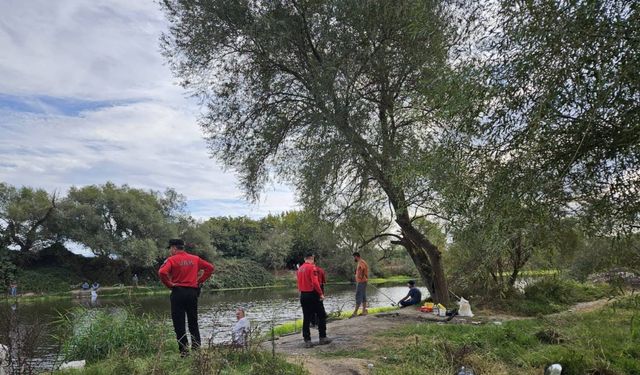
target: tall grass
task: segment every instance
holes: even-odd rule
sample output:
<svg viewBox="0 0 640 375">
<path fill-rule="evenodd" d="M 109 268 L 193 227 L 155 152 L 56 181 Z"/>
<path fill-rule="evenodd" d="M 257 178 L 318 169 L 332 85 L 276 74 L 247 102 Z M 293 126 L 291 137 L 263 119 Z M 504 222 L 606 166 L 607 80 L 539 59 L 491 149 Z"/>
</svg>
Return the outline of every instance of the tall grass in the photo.
<svg viewBox="0 0 640 375">
<path fill-rule="evenodd" d="M 62 320 L 70 335 L 64 342 L 62 351 L 66 361 L 84 359 L 89 362 L 93 362 L 105 359 L 115 353 L 127 353 L 134 356 L 148 355 L 156 352 L 161 349 L 170 338 L 168 334 L 171 330 L 158 320 L 146 315 L 136 315 L 131 308 L 125 308 L 112 311 L 78 308 L 64 316 Z"/>
<path fill-rule="evenodd" d="M 476 374 L 506 375 L 511 374 L 541 374 L 550 363 L 561 363 L 565 375 L 600 374 L 618 375 L 629 374 L 640 374 L 640 343 L 634 321 L 640 318 L 638 310 L 640 299 L 632 295 L 597 311 L 585 313 L 572 313 L 539 318 L 508 321 L 501 324 L 469 325 L 457 324 L 438 325 L 434 324 L 409 324 L 403 328 L 383 333 L 374 340 L 380 345 L 371 353 L 349 353 L 355 357 L 376 358 L 376 374 L 398 374 L 453 373 L 461 366 L 472 368 Z"/>
<path fill-rule="evenodd" d="M 605 284 L 600 284 L 580 283 L 574 280 L 567 279 L 557 276 L 549 276 L 525 287 L 523 295 L 520 293 L 509 295 L 507 299 L 490 299 L 491 307 L 506 311 L 513 314 L 532 316 L 554 313 L 561 311 L 570 305 L 580 302 L 590 301 L 610 296 L 614 291 L 611 287 Z M 482 305 L 486 307 L 486 300 Z"/>
</svg>

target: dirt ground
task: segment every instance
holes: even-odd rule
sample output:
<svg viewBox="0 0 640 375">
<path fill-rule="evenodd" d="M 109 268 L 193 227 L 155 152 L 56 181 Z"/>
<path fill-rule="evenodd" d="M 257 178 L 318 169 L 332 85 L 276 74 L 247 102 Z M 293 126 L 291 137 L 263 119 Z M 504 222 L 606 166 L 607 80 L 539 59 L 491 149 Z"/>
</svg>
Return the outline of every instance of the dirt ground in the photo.
<svg viewBox="0 0 640 375">
<path fill-rule="evenodd" d="M 360 375 L 371 374 L 374 364 L 362 359 L 340 357 L 322 356 L 322 354 L 351 350 L 364 349 L 385 344 L 373 337 L 377 333 L 413 323 L 448 324 L 483 324 L 524 318 L 483 311 L 475 311 L 476 315 L 472 318 L 466 317 L 456 317 L 447 322 L 445 318 L 437 317 L 430 313 L 423 313 L 414 308 L 406 308 L 395 311 L 329 322 L 327 326 L 327 336 L 334 340 L 331 344 L 309 348 L 304 348 L 301 333 L 287 335 L 276 340 L 276 351 L 285 355 L 289 362 L 303 365 L 313 375 Z M 607 304 L 607 299 L 577 304 L 568 310 L 559 314 L 571 312 L 586 312 L 600 308 Z M 312 329 L 312 341 L 317 342 L 317 330 Z M 271 350 L 271 341 L 264 343 L 265 348 Z"/>
</svg>

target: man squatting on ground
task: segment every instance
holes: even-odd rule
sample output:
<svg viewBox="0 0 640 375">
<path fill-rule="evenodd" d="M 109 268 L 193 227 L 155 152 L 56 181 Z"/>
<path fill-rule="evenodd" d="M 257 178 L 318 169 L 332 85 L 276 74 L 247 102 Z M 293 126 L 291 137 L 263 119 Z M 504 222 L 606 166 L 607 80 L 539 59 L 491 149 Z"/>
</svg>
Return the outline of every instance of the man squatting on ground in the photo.
<svg viewBox="0 0 640 375">
<path fill-rule="evenodd" d="M 158 272 L 161 280 L 164 285 L 171 289 L 170 299 L 171 303 L 171 315 L 180 353 L 183 357 L 188 354 L 188 341 L 185 328 L 185 314 L 187 319 L 189 332 L 191 336 L 191 347 L 194 351 L 199 348 L 201 342 L 198 324 L 197 308 L 201 285 L 212 275 L 215 266 L 195 255 L 190 254 L 184 251 L 184 241 L 180 239 L 171 239 L 168 246 L 171 255 L 160 268 Z"/>
<path fill-rule="evenodd" d="M 421 301 L 422 295 L 421 297 L 421 292 L 415 285 L 415 280 L 411 280 L 407 282 L 407 286 L 409 287 L 409 291 L 407 295 L 398 302 L 398 306 L 404 307 L 419 304 Z"/>
<path fill-rule="evenodd" d="M 311 321 L 316 314 L 319 334 L 319 345 L 329 344 L 332 340 L 326 337 L 326 314 L 323 304 L 324 296 L 318 277 L 318 272 L 314 263 L 314 254 L 307 254 L 305 257 L 305 263 L 297 270 L 297 283 L 300 294 L 300 300 L 303 312 L 303 326 L 302 330 L 305 348 L 309 348 L 313 346 L 311 341 L 310 326 Z"/>
<path fill-rule="evenodd" d="M 356 316 L 358 312 L 360 305 L 362 305 L 362 311 L 360 315 L 367 315 L 368 312 L 367 307 L 367 300 L 366 291 L 368 279 L 368 274 L 369 270 L 368 265 L 360 256 L 359 252 L 353 252 L 354 261 L 358 264 L 357 265 L 355 276 L 356 284 L 356 306 L 351 318 Z"/>
</svg>

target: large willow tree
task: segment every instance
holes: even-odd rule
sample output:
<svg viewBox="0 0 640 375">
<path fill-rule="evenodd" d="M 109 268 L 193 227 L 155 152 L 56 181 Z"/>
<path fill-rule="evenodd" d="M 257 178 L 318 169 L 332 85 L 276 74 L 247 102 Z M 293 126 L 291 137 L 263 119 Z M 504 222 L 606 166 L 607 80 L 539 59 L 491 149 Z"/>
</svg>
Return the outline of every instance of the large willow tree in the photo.
<svg viewBox="0 0 640 375">
<path fill-rule="evenodd" d="M 440 130 L 440 122 L 436 115 L 442 94 L 439 90 L 451 56 L 451 24 L 442 5 L 437 1 L 283 0 L 164 0 L 163 6 L 170 24 L 169 31 L 163 37 L 163 50 L 181 84 L 202 101 L 206 110 L 200 119 L 213 155 L 239 174 L 248 197 L 255 199 L 265 184 L 273 178 L 293 182 L 304 206 L 341 213 L 352 207 L 387 214 L 393 223 L 387 235 L 406 248 L 435 300 L 448 303 L 448 289 L 439 249 L 414 224 L 414 220 L 426 213 L 433 197 L 428 180 L 421 171 Z"/>
</svg>

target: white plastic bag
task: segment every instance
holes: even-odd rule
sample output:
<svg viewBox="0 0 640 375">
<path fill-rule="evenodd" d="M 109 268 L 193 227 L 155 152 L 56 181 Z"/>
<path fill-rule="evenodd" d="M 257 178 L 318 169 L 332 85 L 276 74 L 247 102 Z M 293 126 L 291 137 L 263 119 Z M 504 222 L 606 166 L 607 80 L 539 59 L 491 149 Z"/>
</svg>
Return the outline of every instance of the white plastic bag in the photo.
<svg viewBox="0 0 640 375">
<path fill-rule="evenodd" d="M 458 301 L 459 306 L 458 315 L 462 317 L 473 317 L 474 315 L 471 310 L 470 303 L 465 299 L 461 297 L 459 303 Z"/>
</svg>

